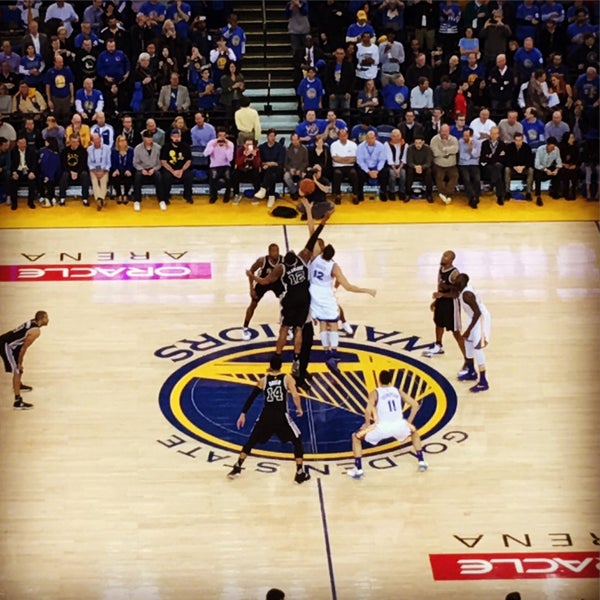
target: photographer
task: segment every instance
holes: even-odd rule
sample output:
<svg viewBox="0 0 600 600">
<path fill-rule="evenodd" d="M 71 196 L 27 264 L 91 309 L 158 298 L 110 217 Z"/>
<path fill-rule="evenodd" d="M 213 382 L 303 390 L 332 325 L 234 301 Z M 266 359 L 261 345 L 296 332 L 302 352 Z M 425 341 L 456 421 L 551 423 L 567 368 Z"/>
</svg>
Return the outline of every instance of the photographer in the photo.
<svg viewBox="0 0 600 600">
<path fill-rule="evenodd" d="M 304 179 L 300 182 L 299 191 L 301 198 L 305 197 L 308 202 L 312 205 L 312 214 L 315 219 L 321 219 L 326 214 L 334 209 L 335 205 L 326 199 L 330 189 L 330 182 L 326 178 L 322 176 L 322 167 L 317 164 L 307 170 Z M 296 208 L 302 215 L 301 220 L 307 220 L 306 207 L 304 203 L 300 201 Z"/>
<path fill-rule="evenodd" d="M 223 200 L 224 204 L 229 201 L 231 184 L 231 163 L 234 153 L 234 144 L 227 139 L 227 133 L 225 128 L 221 126 L 217 129 L 217 138 L 209 140 L 204 151 L 204 155 L 210 158 L 210 196 L 209 203 L 214 204 L 217 200 L 217 195 L 219 187 L 219 182 L 223 182 L 225 189 Z"/>
<path fill-rule="evenodd" d="M 239 146 L 236 151 L 234 168 L 232 180 L 234 197 L 233 203 L 236 205 L 240 203 L 241 197 L 239 190 L 239 186 L 240 182 L 247 182 L 253 184 L 253 196 L 258 192 L 260 179 L 261 165 L 261 159 L 259 150 L 253 140 L 246 140 L 243 146 Z M 258 199 L 253 200 L 253 204 L 258 204 Z"/>
<path fill-rule="evenodd" d="M 503 11 L 499 9 L 492 11 L 492 17 L 487 20 L 479 36 L 481 42 L 483 42 L 483 61 L 485 66 L 488 71 L 496 64 L 496 57 L 501 54 L 506 54 L 508 41 L 512 34 L 510 27 L 503 22 Z"/>
</svg>

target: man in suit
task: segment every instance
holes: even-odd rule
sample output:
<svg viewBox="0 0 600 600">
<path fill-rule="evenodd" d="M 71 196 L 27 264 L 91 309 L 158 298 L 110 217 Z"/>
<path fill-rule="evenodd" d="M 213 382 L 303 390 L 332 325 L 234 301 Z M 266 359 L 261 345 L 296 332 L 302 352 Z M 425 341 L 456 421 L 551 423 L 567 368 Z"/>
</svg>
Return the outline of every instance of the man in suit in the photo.
<svg viewBox="0 0 600 600">
<path fill-rule="evenodd" d="M 170 84 L 161 87 L 157 106 L 162 111 L 175 112 L 179 113 L 188 111 L 191 103 L 188 88 L 179 84 L 179 75 L 173 72 L 170 77 Z"/>
<path fill-rule="evenodd" d="M 506 160 L 506 145 L 500 139 L 499 127 L 492 127 L 489 134 L 490 137 L 482 142 L 480 157 L 480 165 L 483 169 L 485 176 L 489 181 L 496 194 L 498 205 L 504 205 L 505 194 L 506 190 L 505 185 L 504 168 Z"/>
<path fill-rule="evenodd" d="M 18 198 L 18 187 L 26 185 L 28 189 L 28 207 L 32 209 L 36 208 L 34 203 L 36 187 L 37 165 L 37 155 L 33 148 L 28 147 L 27 140 L 24 135 L 20 135 L 17 140 L 16 145 L 11 154 L 11 171 L 10 186 L 11 210 L 16 210 Z"/>
<path fill-rule="evenodd" d="M 21 48 L 26 48 L 28 44 L 33 44 L 34 47 L 37 53 L 41 55 L 47 65 L 49 65 L 52 61 L 52 50 L 48 36 L 44 33 L 39 32 L 39 23 L 36 18 L 28 23 L 27 32 L 23 37 L 21 41 Z"/>
</svg>

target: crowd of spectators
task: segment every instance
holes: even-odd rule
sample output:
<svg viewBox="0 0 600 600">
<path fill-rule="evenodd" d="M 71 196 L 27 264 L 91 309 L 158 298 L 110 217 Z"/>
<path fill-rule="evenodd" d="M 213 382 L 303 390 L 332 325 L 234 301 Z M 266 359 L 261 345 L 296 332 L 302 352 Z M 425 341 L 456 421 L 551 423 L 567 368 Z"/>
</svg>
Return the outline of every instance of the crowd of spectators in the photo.
<svg viewBox="0 0 600 600">
<path fill-rule="evenodd" d="M 523 179 L 524 198 L 542 204 L 541 183 L 550 179 L 550 195 L 573 200 L 581 192 L 589 199 L 598 199 L 598 126 L 600 79 L 598 75 L 598 4 L 581 0 L 561 3 L 554 0 L 510 2 L 499 0 L 426 0 L 354 2 L 290 0 L 287 4 L 295 71 L 294 82 L 302 117 L 295 131 L 309 148 L 322 136 L 330 144 L 331 164 L 324 171 L 334 179 L 333 193 L 338 203 L 340 178 L 350 181 L 355 203 L 363 199 L 361 180 L 378 186 L 380 200 L 399 198 L 409 201 L 414 178 L 421 179 L 426 198 L 431 202 L 434 183 L 442 202 L 449 203 L 459 181 L 463 185 L 470 207 L 478 207 L 482 179 L 490 185 L 500 206 L 511 197 L 511 180 Z M 343 138 L 344 162 L 338 152 Z M 348 153 L 355 155 L 352 169 Z"/>
<path fill-rule="evenodd" d="M 334 202 L 340 204 L 343 182 L 349 185 L 353 204 L 363 201 L 365 186 L 377 186 L 380 200 L 411 199 L 415 180 L 421 180 L 426 199 L 432 203 L 434 184 L 443 203 L 450 203 L 458 182 L 463 186 L 470 206 L 478 208 L 482 180 L 490 183 L 499 205 L 511 197 L 511 180 L 522 178 L 526 197 L 542 205 L 541 183 L 549 178 L 551 195 L 573 200 L 579 192 L 597 200 L 599 78 L 598 73 L 598 8 L 594 2 L 471 0 L 280 1 L 282 18 L 287 18 L 293 55 L 290 79 L 297 91 L 300 119 L 287 146 L 270 128 L 263 143 L 260 117 L 245 95 L 244 64 L 246 36 L 232 1 L 98 0 L 83 2 L 20 0 L 0 7 L 0 200 L 17 209 L 19 187 L 28 187 L 28 207 L 65 205 L 68 186 L 80 185 L 83 205 L 89 205 L 89 186 L 99 211 L 110 197 L 141 210 L 143 185 L 154 185 L 160 209 L 167 210 L 173 185 L 180 185 L 184 199 L 191 204 L 193 179 L 209 179 L 211 204 L 217 201 L 219 189 L 225 188 L 223 201 L 241 202 L 240 182 L 252 185 L 252 201 L 274 205 L 276 184 L 283 183 L 293 198 L 299 198 L 302 178 L 319 179 L 318 191 L 331 182 Z"/>
</svg>

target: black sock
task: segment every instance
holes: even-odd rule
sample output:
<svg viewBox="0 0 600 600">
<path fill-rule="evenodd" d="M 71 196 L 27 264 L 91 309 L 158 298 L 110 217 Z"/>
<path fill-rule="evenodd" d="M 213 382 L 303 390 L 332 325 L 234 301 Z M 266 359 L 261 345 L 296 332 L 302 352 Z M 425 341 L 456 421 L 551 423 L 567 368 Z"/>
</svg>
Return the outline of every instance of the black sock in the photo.
<svg viewBox="0 0 600 600">
<path fill-rule="evenodd" d="M 304 465 L 296 465 L 297 471 L 297 473 L 302 473 L 304 471 L 303 466 Z"/>
</svg>

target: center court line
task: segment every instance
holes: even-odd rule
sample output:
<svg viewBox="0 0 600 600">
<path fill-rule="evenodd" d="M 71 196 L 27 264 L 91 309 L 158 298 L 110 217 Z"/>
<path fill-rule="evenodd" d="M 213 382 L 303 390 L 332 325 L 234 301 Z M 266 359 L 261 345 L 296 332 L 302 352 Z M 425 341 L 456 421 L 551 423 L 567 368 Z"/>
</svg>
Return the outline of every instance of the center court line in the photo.
<svg viewBox="0 0 600 600">
<path fill-rule="evenodd" d="M 326 551 L 329 574 L 332 597 L 332 600 L 337 600 L 334 574 L 333 570 L 331 553 L 325 508 L 322 488 L 321 479 L 317 478 L 318 491 L 321 513 L 324 536 Z"/>
</svg>

